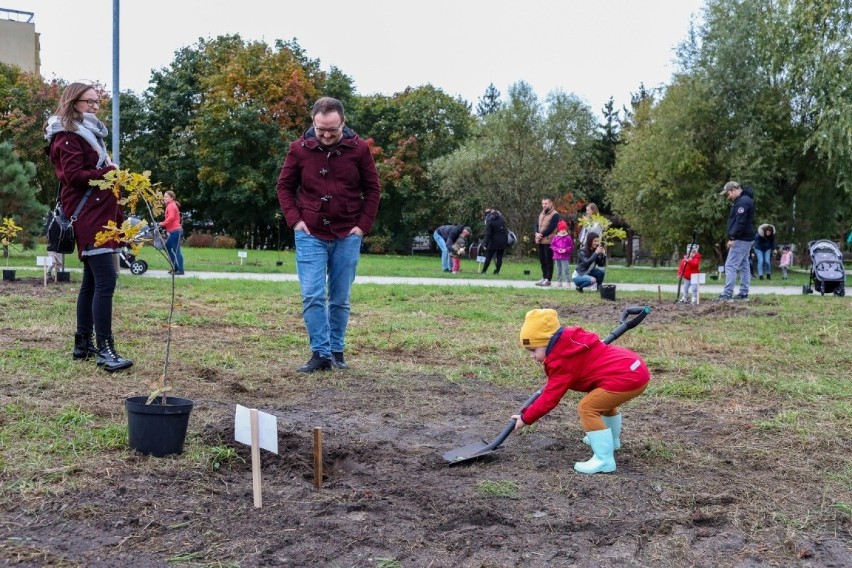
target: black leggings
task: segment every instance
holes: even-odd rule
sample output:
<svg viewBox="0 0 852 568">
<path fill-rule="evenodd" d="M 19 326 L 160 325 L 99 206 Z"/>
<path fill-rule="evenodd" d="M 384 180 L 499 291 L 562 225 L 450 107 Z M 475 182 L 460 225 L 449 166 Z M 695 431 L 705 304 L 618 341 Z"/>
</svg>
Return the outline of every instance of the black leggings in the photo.
<svg viewBox="0 0 852 568">
<path fill-rule="evenodd" d="M 486 256 L 482 271 L 482 273 L 486 273 L 493 258 L 495 261 L 495 273 L 499 273 L 502 266 L 503 258 L 505 249 L 494 250 L 490 249 L 486 249 Z"/>
<path fill-rule="evenodd" d="M 98 339 L 106 339 L 112 337 L 112 313 L 113 297 L 117 280 L 117 274 L 115 266 L 115 258 L 113 254 L 102 254 L 83 257 L 83 277 L 77 300 L 77 332 L 89 337 L 94 329 Z"/>
<path fill-rule="evenodd" d="M 550 246 L 550 242 L 546 244 L 538 244 L 538 254 L 540 262 L 542 274 L 542 278 L 549 281 L 552 280 L 554 266 L 553 257 L 553 251 Z"/>
</svg>

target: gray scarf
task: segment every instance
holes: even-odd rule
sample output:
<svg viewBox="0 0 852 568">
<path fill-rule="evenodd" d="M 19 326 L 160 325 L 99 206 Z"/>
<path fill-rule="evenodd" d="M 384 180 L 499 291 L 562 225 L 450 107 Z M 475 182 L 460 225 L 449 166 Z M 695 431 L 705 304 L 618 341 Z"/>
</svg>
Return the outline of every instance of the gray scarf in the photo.
<svg viewBox="0 0 852 568">
<path fill-rule="evenodd" d="M 99 168 L 112 163 L 107 154 L 104 140 L 108 134 L 108 130 L 104 124 L 92 113 L 83 113 L 83 122 L 75 121 L 74 123 L 78 128 L 74 132 L 84 138 L 98 154 L 99 158 L 97 165 Z M 57 133 L 67 131 L 63 126 L 59 116 L 54 115 L 49 117 L 46 129 L 45 137 L 49 143 Z"/>
</svg>

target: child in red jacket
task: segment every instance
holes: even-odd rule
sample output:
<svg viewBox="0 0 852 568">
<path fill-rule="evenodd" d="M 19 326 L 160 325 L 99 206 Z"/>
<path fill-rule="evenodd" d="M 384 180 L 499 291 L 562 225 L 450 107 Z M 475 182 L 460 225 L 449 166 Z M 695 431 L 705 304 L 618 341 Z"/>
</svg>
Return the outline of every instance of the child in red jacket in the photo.
<svg viewBox="0 0 852 568">
<path fill-rule="evenodd" d="M 542 393 L 530 406 L 513 416 L 516 420 L 516 430 L 533 423 L 556 407 L 568 390 L 588 393 L 578 403 L 579 418 L 587 436 L 582 440 L 592 447 L 594 455 L 589 461 L 575 463 L 574 470 L 588 474 L 615 471 L 616 467 L 613 452 L 620 448 L 621 418 L 619 406 L 643 393 L 650 379 L 649 371 L 644 361 L 635 353 L 623 347 L 603 343 L 598 335 L 579 327 L 561 327 L 554 309 L 534 309 L 527 313 L 520 335 L 521 346 L 528 350 L 532 358 L 544 365 L 547 381 Z"/>
<path fill-rule="evenodd" d="M 698 283 L 691 283 L 691 276 L 700 272 L 701 255 L 698 251 L 699 245 L 693 244 L 687 246 L 686 254 L 681 261 L 679 267 L 677 274 L 678 278 L 682 277 L 684 281 L 682 296 L 679 302 L 684 303 L 688 302 L 695 304 L 697 300 Z"/>
</svg>

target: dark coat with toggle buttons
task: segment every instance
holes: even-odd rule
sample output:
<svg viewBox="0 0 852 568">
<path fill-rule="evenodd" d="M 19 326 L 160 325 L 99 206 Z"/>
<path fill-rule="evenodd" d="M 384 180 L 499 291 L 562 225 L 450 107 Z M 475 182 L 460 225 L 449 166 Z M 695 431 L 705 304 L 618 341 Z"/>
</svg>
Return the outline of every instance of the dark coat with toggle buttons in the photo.
<svg viewBox="0 0 852 568">
<path fill-rule="evenodd" d="M 300 221 L 304 221 L 313 236 L 327 240 L 346 237 L 352 228 L 358 226 L 365 234 L 370 232 L 377 214 L 380 198 L 380 183 L 375 163 L 368 144 L 350 129 L 344 126 L 342 139 L 333 147 L 325 147 L 319 142 L 312 126 L 297 140 L 291 144 L 278 179 L 276 188 L 280 205 L 288 226 L 292 228 Z"/>
</svg>

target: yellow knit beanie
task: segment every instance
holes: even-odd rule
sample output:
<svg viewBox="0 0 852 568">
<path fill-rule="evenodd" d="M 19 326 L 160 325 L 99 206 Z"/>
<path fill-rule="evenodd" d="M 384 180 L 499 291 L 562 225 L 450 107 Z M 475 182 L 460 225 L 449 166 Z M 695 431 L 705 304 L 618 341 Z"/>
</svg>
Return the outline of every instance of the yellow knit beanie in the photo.
<svg viewBox="0 0 852 568">
<path fill-rule="evenodd" d="M 557 312 L 552 309 L 532 309 L 526 315 L 525 320 L 520 332 L 520 343 L 522 347 L 529 348 L 546 347 L 551 338 L 560 327 Z"/>
</svg>

